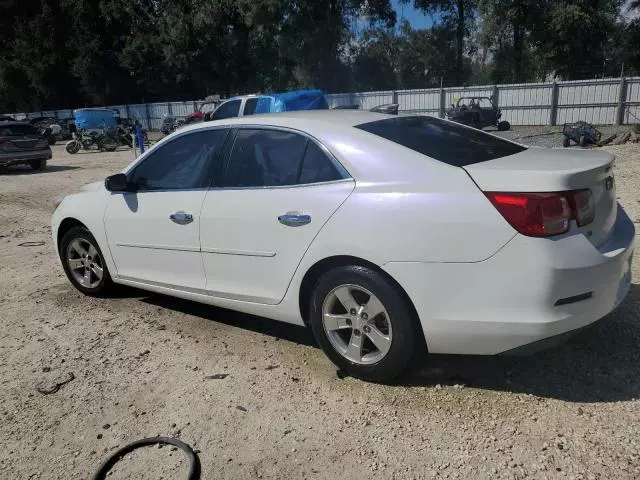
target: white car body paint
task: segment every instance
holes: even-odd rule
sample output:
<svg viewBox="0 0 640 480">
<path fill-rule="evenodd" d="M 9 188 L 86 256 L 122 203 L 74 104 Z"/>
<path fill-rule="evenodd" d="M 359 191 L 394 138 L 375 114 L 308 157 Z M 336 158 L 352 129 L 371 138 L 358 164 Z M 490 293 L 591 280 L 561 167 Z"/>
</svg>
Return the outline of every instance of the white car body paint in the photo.
<svg viewBox="0 0 640 480">
<path fill-rule="evenodd" d="M 323 184 L 259 189 L 212 189 L 205 191 L 158 193 L 154 201 L 139 202 L 137 217 L 122 194 L 107 192 L 103 185 L 93 185 L 81 193 L 67 196 L 53 214 L 53 238 L 57 245 L 59 224 L 66 218 L 74 218 L 88 227 L 101 247 L 114 282 L 301 325 L 300 288 L 306 272 L 318 262 L 333 256 L 355 256 L 380 267 L 402 287 L 415 307 L 431 353 L 494 354 L 590 324 L 614 309 L 630 286 L 629 266 L 633 250 L 634 226 L 622 209 L 615 206 L 615 192 L 598 192 L 598 186 L 614 159 L 608 155 L 532 148 L 518 154 L 460 168 L 443 163 L 352 126 L 390 117 L 361 111 L 314 111 L 240 117 L 188 126 L 160 141 L 151 152 L 176 136 L 197 130 L 230 126 L 270 126 L 301 131 L 323 144 L 348 172 L 351 179 Z M 578 228 L 574 221 L 568 233 L 552 238 L 534 238 L 520 235 L 493 206 L 481 190 L 534 191 L 566 190 L 572 188 L 595 188 L 597 217 L 594 225 Z M 311 224 L 285 228 L 276 217 L 290 211 L 311 214 Z M 168 222 L 168 215 L 178 210 L 191 211 L 196 220 L 185 229 Z M 556 301 L 591 291 L 591 299 L 554 307 Z M 142 246 L 179 247 L 134 255 Z M 147 152 L 125 169 L 125 173 L 147 156 Z M 126 267 L 116 268 L 122 259 Z"/>
</svg>

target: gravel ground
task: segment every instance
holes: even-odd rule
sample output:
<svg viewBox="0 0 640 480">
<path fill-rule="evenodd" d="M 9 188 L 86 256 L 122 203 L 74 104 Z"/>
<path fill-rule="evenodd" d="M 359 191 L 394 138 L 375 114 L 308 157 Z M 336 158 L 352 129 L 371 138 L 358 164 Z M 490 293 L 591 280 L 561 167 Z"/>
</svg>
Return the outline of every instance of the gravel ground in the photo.
<svg viewBox="0 0 640 480">
<path fill-rule="evenodd" d="M 68 155 L 57 145 L 49 168 L 41 174 L 17 167 L 0 176 L 0 316 L 3 328 L 0 333 L 0 439 L 0 479 L 87 479 L 114 449 L 138 438 L 157 435 L 177 436 L 200 451 L 204 479 L 285 478 L 332 479 L 526 478 L 627 479 L 640 478 L 640 286 L 635 279 L 628 297 L 615 312 L 565 346 L 526 358 L 431 356 L 395 385 L 369 384 L 349 378 L 340 379 L 307 330 L 272 321 L 135 290 L 124 290 L 119 298 L 91 299 L 78 294 L 65 279 L 52 250 L 49 222 L 54 198 L 121 169 L 131 160 L 131 152 Z M 125 459 L 109 478 L 185 478 L 187 465 L 178 450 L 147 448 Z M 637 144 L 609 148 L 619 157 L 615 169 L 620 201 L 637 223 L 640 219 L 640 150 Z M 640 255 L 634 256 L 634 278 L 640 278 Z M 43 242 L 42 246 L 19 246 L 25 241 Z M 521 135 L 534 129 L 516 129 L 508 134 Z M 556 141 L 553 137 L 535 137 L 537 142 Z M 229 375 L 221 380 L 206 377 L 221 373 Z"/>
<path fill-rule="evenodd" d="M 528 145 L 546 147 L 561 148 L 563 139 L 562 130 L 562 126 L 551 127 L 527 126 L 515 126 L 508 131 L 502 132 L 494 131 L 490 132 L 499 136 Z M 597 129 L 602 133 L 602 140 L 619 131 L 626 131 L 630 128 L 626 126 L 621 127 L 617 126 L 597 126 Z M 571 143 L 574 148 L 579 148 L 575 144 Z"/>
</svg>

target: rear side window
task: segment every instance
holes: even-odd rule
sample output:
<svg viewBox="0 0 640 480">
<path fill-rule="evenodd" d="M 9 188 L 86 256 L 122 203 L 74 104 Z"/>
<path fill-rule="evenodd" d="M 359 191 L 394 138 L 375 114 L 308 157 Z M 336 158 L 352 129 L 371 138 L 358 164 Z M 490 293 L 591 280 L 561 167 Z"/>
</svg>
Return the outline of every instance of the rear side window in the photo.
<svg viewBox="0 0 640 480">
<path fill-rule="evenodd" d="M 460 167 L 516 154 L 527 149 L 523 147 L 478 130 L 472 129 L 436 118 L 425 116 L 406 116 L 386 119 L 358 125 L 355 127 L 379 136 L 447 164 Z"/>
<path fill-rule="evenodd" d="M 313 141 L 304 136 L 294 132 L 268 129 L 247 129 L 238 130 L 230 157 L 224 183 L 224 187 L 261 187 L 286 186 L 333 181 L 343 179 L 343 175 L 323 150 Z"/>
<path fill-rule="evenodd" d="M 31 136 L 39 134 L 33 125 L 27 124 L 22 124 L 4 125 L 0 124 L 0 137 L 25 136 Z"/>
<path fill-rule="evenodd" d="M 300 173 L 299 182 L 301 184 L 324 182 L 333 181 L 341 179 L 341 175 L 333 163 L 315 142 L 309 140 L 305 153 Z"/>
<path fill-rule="evenodd" d="M 293 185 L 297 183 L 299 166 L 304 154 L 307 140 L 304 136 L 294 133 L 275 130 L 259 129 L 242 129 L 238 130 L 225 179 L 225 186 L 232 187 L 253 187 Z"/>
</svg>

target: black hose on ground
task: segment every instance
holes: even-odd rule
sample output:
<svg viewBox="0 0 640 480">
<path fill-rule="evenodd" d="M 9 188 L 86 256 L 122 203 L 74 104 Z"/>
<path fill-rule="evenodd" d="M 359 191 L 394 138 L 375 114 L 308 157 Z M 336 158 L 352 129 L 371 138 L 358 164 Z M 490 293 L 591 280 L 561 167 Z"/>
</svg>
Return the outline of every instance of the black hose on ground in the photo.
<svg viewBox="0 0 640 480">
<path fill-rule="evenodd" d="M 200 480 L 201 472 L 201 467 L 199 458 L 192 448 L 185 443 L 175 438 L 167 437 L 152 437 L 135 441 L 117 450 L 107 460 L 106 459 L 92 478 L 92 480 L 102 480 L 106 479 L 108 473 L 118 461 L 119 461 L 127 454 L 139 448 L 156 444 L 166 444 L 175 446 L 183 451 L 189 459 L 190 467 L 187 480 Z"/>
</svg>

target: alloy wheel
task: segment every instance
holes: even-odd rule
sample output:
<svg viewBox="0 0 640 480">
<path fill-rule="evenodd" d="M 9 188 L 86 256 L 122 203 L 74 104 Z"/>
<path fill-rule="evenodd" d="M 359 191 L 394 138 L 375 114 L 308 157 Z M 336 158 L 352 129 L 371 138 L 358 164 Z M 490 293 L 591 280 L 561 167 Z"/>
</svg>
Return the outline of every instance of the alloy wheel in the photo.
<svg viewBox="0 0 640 480">
<path fill-rule="evenodd" d="M 380 300 L 370 291 L 360 286 L 351 284 L 343 284 L 330 291 L 325 298 L 322 308 L 322 322 L 327 338 L 336 351 L 345 358 L 354 363 L 364 365 L 377 363 L 385 357 L 392 345 L 392 327 L 388 312 Z"/>
<path fill-rule="evenodd" d="M 73 278 L 80 285 L 86 288 L 94 288 L 98 287 L 104 276 L 104 263 L 96 247 L 89 241 L 83 238 L 76 238 L 69 243 L 66 254 L 66 261 Z"/>
</svg>

